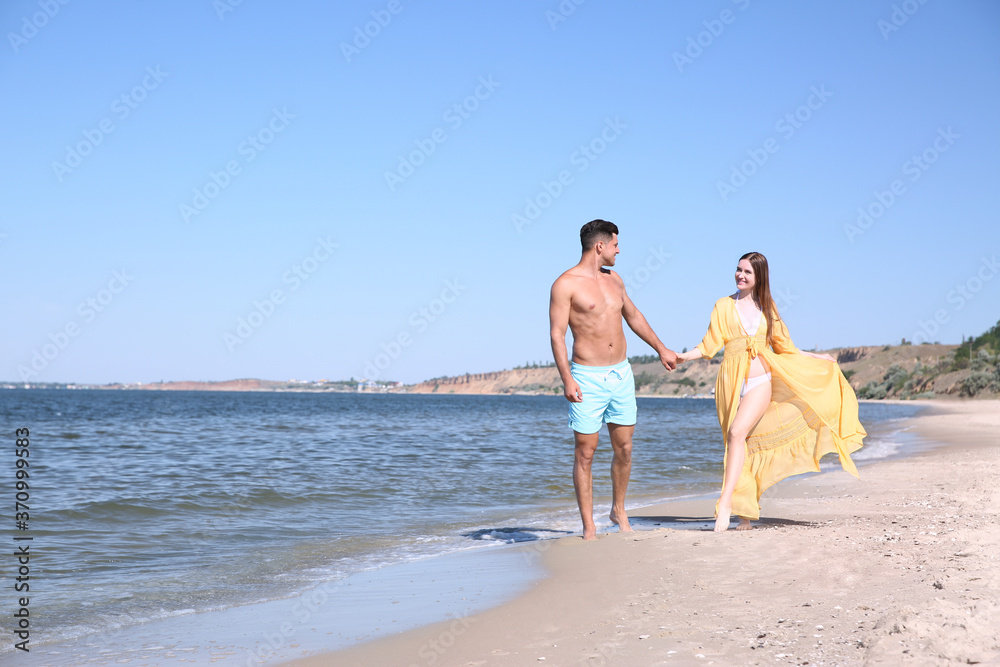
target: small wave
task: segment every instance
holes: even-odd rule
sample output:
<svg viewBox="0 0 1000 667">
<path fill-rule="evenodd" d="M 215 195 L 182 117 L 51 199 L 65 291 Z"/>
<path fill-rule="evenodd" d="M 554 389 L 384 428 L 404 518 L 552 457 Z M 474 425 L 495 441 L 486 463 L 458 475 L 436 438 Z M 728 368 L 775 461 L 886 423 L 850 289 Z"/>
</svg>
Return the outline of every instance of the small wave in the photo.
<svg viewBox="0 0 1000 667">
<path fill-rule="evenodd" d="M 62 520 L 71 522 L 82 520 L 97 520 L 115 523 L 127 523 L 142 518 L 158 517 L 170 515 L 172 510 L 167 507 L 157 507 L 150 505 L 148 500 L 136 498 L 123 498 L 121 499 L 86 502 L 73 507 L 50 511 L 47 516 L 53 521 Z"/>
<path fill-rule="evenodd" d="M 168 612 L 164 612 L 166 617 L 171 617 L 182 616 L 197 613 L 197 610 L 193 608 L 186 608 Z"/>
<path fill-rule="evenodd" d="M 851 455 L 855 461 L 869 461 L 887 458 L 894 456 L 899 453 L 904 444 L 895 439 L 876 439 L 870 442 L 866 442 L 864 447 L 857 452 Z"/>
<path fill-rule="evenodd" d="M 883 433 L 877 433 L 866 438 L 862 449 L 851 455 L 855 461 L 871 461 L 889 458 L 899 455 L 913 440 L 908 428 L 896 428 Z"/>
</svg>

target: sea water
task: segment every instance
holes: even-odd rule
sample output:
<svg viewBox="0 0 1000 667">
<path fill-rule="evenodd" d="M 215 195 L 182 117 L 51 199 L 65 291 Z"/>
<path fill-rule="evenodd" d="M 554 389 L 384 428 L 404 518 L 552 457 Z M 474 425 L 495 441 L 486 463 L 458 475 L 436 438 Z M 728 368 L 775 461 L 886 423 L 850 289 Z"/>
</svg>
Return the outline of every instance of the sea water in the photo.
<svg viewBox="0 0 1000 667">
<path fill-rule="evenodd" d="M 10 439 L 7 487 L 13 495 L 14 428 L 30 430 L 30 518 L 28 531 L 15 531 L 13 504 L 9 509 L 12 536 L 31 536 L 31 646 L 36 657 L 47 646 L 96 641 L 115 632 L 117 647 L 106 659 L 115 663 L 132 636 L 155 645 L 156 622 L 181 617 L 203 628 L 214 619 L 237 618 L 240 607 L 296 598 L 322 585 L 336 597 L 371 572 L 404 572 L 431 559 L 571 534 L 580 530 L 572 483 L 573 443 L 563 396 L 452 396 L 389 394 L 71 390 L 0 390 L 0 416 Z M 627 507 L 717 491 L 722 473 L 722 441 L 712 400 L 640 398 Z M 860 414 L 871 435 L 856 458 L 860 463 L 906 453 L 907 437 L 900 424 L 920 406 L 864 403 Z M 600 528 L 608 528 L 610 447 L 604 435 L 594 465 L 594 497 Z M 493 580 L 506 570 L 507 590 L 536 574 L 520 567 L 479 559 Z M 0 659 L 15 654 L 12 615 L 5 612 Z M 480 606 L 503 596 L 487 586 L 473 596 Z M 412 596 L 448 596 L 446 581 L 435 588 Z M 73 664 L 75 657 L 60 663 L 57 652 L 38 664 Z M 342 643 L 370 634 L 350 631 Z M 9 585 L 5 607 L 18 601 Z"/>
</svg>

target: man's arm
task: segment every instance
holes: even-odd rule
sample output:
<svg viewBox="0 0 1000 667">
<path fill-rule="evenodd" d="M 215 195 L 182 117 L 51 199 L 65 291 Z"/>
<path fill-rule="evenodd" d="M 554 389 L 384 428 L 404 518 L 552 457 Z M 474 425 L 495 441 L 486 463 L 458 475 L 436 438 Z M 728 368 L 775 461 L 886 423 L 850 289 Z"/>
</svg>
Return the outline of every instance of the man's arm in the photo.
<svg viewBox="0 0 1000 667">
<path fill-rule="evenodd" d="M 551 289 L 549 314 L 551 346 L 555 363 L 564 386 L 564 396 L 571 402 L 582 402 L 582 396 L 579 386 L 572 377 L 566 345 L 566 335 L 569 319 L 571 300 L 571 292 L 565 281 L 561 278 L 556 280 Z"/>
<path fill-rule="evenodd" d="M 669 371 L 675 369 L 678 359 L 676 353 L 665 346 L 658 338 L 645 318 L 628 296 L 623 282 L 617 273 L 611 272 L 615 279 L 621 285 L 623 300 L 622 315 L 631 330 L 657 352 L 665 369 Z"/>
</svg>

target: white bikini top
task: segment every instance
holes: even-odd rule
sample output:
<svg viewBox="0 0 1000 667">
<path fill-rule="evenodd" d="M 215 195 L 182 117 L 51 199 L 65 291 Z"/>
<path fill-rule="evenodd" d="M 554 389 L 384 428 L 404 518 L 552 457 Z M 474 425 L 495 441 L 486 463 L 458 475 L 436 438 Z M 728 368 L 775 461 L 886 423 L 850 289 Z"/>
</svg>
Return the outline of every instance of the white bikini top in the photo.
<svg viewBox="0 0 1000 667">
<path fill-rule="evenodd" d="M 736 310 L 738 317 L 746 335 L 751 336 L 755 336 L 761 324 L 762 316 L 762 311 L 757 310 L 757 314 L 752 323 L 752 326 L 749 326 L 742 313 L 738 308 L 739 294 L 738 292 L 734 301 L 734 307 Z"/>
</svg>

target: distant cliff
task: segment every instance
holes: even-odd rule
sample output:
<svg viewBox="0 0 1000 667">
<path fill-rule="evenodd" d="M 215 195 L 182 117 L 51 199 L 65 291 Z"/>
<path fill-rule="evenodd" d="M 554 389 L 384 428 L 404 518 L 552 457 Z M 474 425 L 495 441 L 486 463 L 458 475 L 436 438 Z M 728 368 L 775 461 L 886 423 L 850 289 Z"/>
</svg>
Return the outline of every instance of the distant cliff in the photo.
<svg viewBox="0 0 1000 667">
<path fill-rule="evenodd" d="M 439 378 L 408 386 L 404 390 L 410 393 L 452 393 L 465 394 L 562 393 L 562 384 L 555 366 L 550 367 L 517 369 Z"/>
<path fill-rule="evenodd" d="M 1000 396 L 1000 355 L 987 346 L 975 350 L 970 358 L 969 346 L 931 344 L 906 346 L 872 346 L 834 349 L 825 351 L 835 357 L 860 398 L 878 399 L 893 398 L 907 399 L 940 396 Z M 105 389 L 162 390 L 341 392 L 371 391 L 428 394 L 562 394 L 562 383 L 554 366 L 547 366 L 480 373 L 438 378 L 407 386 L 396 383 L 380 384 L 364 381 L 271 381 L 255 379 L 242 379 L 219 382 L 174 382 L 125 385 L 117 384 L 94 387 Z M 653 355 L 631 358 L 638 396 L 712 396 L 721 358 L 689 362 L 668 373 Z"/>
</svg>

